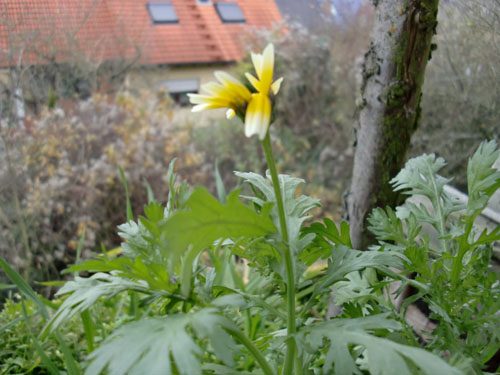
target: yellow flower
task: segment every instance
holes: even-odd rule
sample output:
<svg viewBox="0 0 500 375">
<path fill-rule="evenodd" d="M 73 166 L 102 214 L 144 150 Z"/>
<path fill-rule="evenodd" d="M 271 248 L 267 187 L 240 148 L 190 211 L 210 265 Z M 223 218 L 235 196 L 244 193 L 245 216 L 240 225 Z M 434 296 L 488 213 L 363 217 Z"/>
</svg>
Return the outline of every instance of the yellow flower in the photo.
<svg viewBox="0 0 500 375">
<path fill-rule="evenodd" d="M 268 44 L 262 54 L 251 53 L 252 60 L 258 79 L 248 72 L 245 75 L 257 92 L 252 94 L 240 81 L 228 74 L 220 71 L 214 74 L 220 83 L 212 82 L 203 85 L 202 88 L 208 94 L 188 94 L 191 103 L 196 104 L 192 110 L 194 112 L 218 108 L 228 108 L 226 115 L 230 119 L 236 114 L 245 115 L 245 136 L 250 137 L 256 133 L 261 141 L 265 138 L 270 124 L 272 104 L 271 105 L 270 93 L 277 94 L 280 88 L 283 78 L 280 78 L 273 82 L 274 64 L 274 48 L 272 44 Z"/>
<path fill-rule="evenodd" d="M 229 108 L 226 114 L 228 118 L 232 118 L 238 112 L 244 115 L 247 104 L 251 98 L 251 92 L 238 80 L 227 73 L 218 70 L 214 75 L 220 83 L 210 82 L 202 86 L 202 88 L 207 94 L 202 95 L 198 94 L 188 94 L 189 97 L 192 104 L 196 104 L 191 111 L 195 112 L 212 109 L 223 108 Z"/>
<path fill-rule="evenodd" d="M 276 96 L 279 91 L 283 78 L 280 78 L 273 82 L 272 81 L 274 69 L 274 48 L 272 44 L 268 44 L 262 54 L 251 53 L 251 55 L 253 64 L 258 77 L 258 79 L 249 73 L 245 74 L 247 78 L 259 93 L 269 95 L 270 89 Z"/>
<path fill-rule="evenodd" d="M 248 106 L 245 118 L 245 134 L 248 138 L 257 133 L 260 140 L 263 140 L 267 133 L 271 118 L 271 101 L 269 95 L 271 90 L 275 96 L 278 92 L 283 78 L 280 78 L 273 83 L 274 63 L 274 48 L 272 44 L 268 44 L 262 54 L 251 53 L 253 63 L 258 79 L 249 73 L 245 73 L 247 78 L 257 91 L 257 93 L 253 94 L 250 102 Z"/>
</svg>

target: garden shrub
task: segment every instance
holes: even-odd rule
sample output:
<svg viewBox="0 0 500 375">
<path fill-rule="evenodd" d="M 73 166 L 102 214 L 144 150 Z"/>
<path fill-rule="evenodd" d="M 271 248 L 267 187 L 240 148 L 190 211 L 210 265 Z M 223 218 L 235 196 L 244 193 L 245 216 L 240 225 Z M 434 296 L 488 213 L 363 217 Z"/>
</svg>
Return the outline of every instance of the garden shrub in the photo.
<svg viewBox="0 0 500 375">
<path fill-rule="evenodd" d="M 121 164 L 127 178 L 133 209 L 141 207 L 147 196 L 147 185 L 159 196 L 165 196 L 167 191 L 165 166 L 176 157 L 183 158 L 183 168 L 179 172 L 190 182 L 204 183 L 208 175 L 202 167 L 202 155 L 192 147 L 190 128 L 175 126 L 170 101 L 161 93 L 157 97 L 146 93 L 139 97 L 120 95 L 115 98 L 97 95 L 86 101 L 75 102 L 52 110 L 46 109 L 40 117 L 26 123 L 26 127 L 20 127 L 6 132 L 9 152 L 0 153 L 0 212 L 4 219 L 0 224 L 1 238 L 0 255 L 7 258 L 17 269 L 30 270 L 30 279 L 48 279 L 56 277 L 65 265 L 74 261 L 79 238 L 84 232 L 83 255 L 88 256 L 90 251 L 98 251 L 101 245 L 111 247 L 119 244 L 113 230 L 121 221 L 124 211 L 123 201 L 125 193 L 116 165 Z"/>
</svg>

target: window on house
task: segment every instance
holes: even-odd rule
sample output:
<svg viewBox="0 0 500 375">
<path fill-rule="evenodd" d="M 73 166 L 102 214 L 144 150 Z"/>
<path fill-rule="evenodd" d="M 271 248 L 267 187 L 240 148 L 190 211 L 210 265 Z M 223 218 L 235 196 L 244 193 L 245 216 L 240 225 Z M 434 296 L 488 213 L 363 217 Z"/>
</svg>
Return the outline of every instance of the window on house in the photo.
<svg viewBox="0 0 500 375">
<path fill-rule="evenodd" d="M 178 23 L 179 21 L 177 15 L 173 6 L 171 2 L 151 2 L 146 4 L 152 21 L 156 24 L 165 24 Z"/>
<path fill-rule="evenodd" d="M 216 2 L 215 5 L 216 10 L 222 22 L 227 23 L 244 23 L 245 19 L 243 14 L 240 8 L 237 3 L 233 2 Z"/>
<path fill-rule="evenodd" d="M 189 93 L 197 93 L 199 90 L 199 80 L 195 78 L 190 79 L 177 79 L 167 80 L 163 81 L 158 84 L 159 89 L 165 89 L 176 103 L 182 106 L 186 106 L 189 105 L 189 97 L 186 95 Z"/>
</svg>

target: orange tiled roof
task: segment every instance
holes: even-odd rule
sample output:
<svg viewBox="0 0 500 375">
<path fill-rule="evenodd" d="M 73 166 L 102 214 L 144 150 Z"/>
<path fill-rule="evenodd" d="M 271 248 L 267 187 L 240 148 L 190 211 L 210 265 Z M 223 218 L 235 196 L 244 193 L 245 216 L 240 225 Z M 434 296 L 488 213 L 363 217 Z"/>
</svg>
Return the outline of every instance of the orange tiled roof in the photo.
<svg viewBox="0 0 500 375">
<path fill-rule="evenodd" d="M 23 64 L 40 64 L 77 58 L 83 55 L 90 61 L 98 61 L 139 56 L 141 64 L 173 64 L 222 62 L 240 60 L 243 56 L 243 49 L 240 43 L 240 37 L 244 29 L 249 27 L 268 28 L 281 20 L 281 15 L 274 0 L 230 0 L 238 4 L 247 22 L 238 24 L 222 23 L 213 5 L 198 5 L 197 0 L 171 0 L 179 20 L 177 24 L 154 24 L 151 20 L 147 7 L 148 0 L 1 0 L 0 5 L 0 65 L 4 66 L 22 61 Z M 228 0 L 213 0 L 213 2 L 223 2 Z"/>
</svg>

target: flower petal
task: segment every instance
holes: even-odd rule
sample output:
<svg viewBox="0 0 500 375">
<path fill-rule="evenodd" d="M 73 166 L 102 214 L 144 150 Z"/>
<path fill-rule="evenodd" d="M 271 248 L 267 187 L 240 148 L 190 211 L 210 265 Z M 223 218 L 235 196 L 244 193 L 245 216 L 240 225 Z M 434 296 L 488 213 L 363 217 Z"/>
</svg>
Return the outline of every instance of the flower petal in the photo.
<svg viewBox="0 0 500 375">
<path fill-rule="evenodd" d="M 253 94 L 247 109 L 245 119 L 245 133 L 246 137 L 250 137 L 256 133 L 261 141 L 264 139 L 267 133 L 270 122 L 271 112 L 271 103 L 269 97 L 261 93 Z"/>
<path fill-rule="evenodd" d="M 225 72 L 221 71 L 216 71 L 214 74 L 216 77 L 224 86 L 228 95 L 233 97 L 237 96 L 236 100 L 249 101 L 251 98 L 251 93 L 246 86 L 237 79 L 229 74 Z"/>
<path fill-rule="evenodd" d="M 193 106 L 194 107 L 190 110 L 193 112 L 198 112 L 210 109 L 213 109 L 209 107 L 212 105 L 208 104 L 200 104 Z"/>
<path fill-rule="evenodd" d="M 283 80 L 283 77 L 282 77 L 278 79 L 271 85 L 271 90 L 275 96 L 276 95 L 277 95 L 280 89 L 281 84 Z"/>
<path fill-rule="evenodd" d="M 248 73 L 245 73 L 246 78 L 247 78 L 254 88 L 259 92 L 260 92 L 260 83 L 258 79 L 256 78 L 251 74 L 247 72 Z"/>
<path fill-rule="evenodd" d="M 217 79 L 226 87 L 230 87 L 233 85 L 242 86 L 240 87 L 245 87 L 238 79 L 227 73 L 223 71 L 216 71 L 214 74 Z"/>
<path fill-rule="evenodd" d="M 253 53 L 252 51 L 251 56 L 251 57 L 254 67 L 255 70 L 260 80 L 262 76 L 263 57 L 262 54 Z"/>
<path fill-rule="evenodd" d="M 271 86 L 274 68 L 274 47 L 271 43 L 266 46 L 263 52 L 262 73 L 260 77 L 261 85 L 261 92 L 267 94 L 268 94 Z"/>
<path fill-rule="evenodd" d="M 236 114 L 236 112 L 232 109 L 228 109 L 226 112 L 226 118 L 228 119 L 232 119 Z"/>
<path fill-rule="evenodd" d="M 213 97 L 208 95 L 192 94 L 190 93 L 186 95 L 189 97 L 191 103 L 193 104 L 197 104 L 210 103 L 213 99 Z"/>
<path fill-rule="evenodd" d="M 224 86 L 221 85 L 215 82 L 208 82 L 208 83 L 201 85 L 201 89 L 211 95 L 216 96 L 221 94 L 224 90 Z"/>
</svg>

